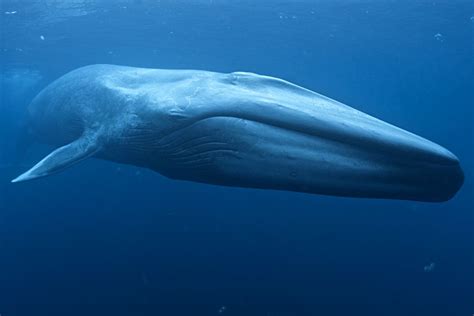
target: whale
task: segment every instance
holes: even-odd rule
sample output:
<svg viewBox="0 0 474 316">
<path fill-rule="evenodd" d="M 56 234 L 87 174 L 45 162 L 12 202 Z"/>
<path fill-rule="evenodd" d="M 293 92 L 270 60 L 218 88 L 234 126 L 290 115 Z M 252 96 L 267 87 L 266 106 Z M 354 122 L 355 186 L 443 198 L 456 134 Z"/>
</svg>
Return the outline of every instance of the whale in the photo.
<svg viewBox="0 0 474 316">
<path fill-rule="evenodd" d="M 97 64 L 75 69 L 49 84 L 33 99 L 28 108 L 28 128 L 38 142 L 54 146 L 55 150 L 11 182 L 21 182 L 55 174 L 89 158 L 96 158 L 150 169 L 168 178 L 217 185 L 261 189 L 290 191 L 333 196 L 441 202 L 451 199 L 463 185 L 464 177 L 458 158 L 442 146 L 327 97 L 282 79 L 245 72 L 222 73 L 202 70 L 180 70 L 141 68 L 117 65 Z"/>
</svg>

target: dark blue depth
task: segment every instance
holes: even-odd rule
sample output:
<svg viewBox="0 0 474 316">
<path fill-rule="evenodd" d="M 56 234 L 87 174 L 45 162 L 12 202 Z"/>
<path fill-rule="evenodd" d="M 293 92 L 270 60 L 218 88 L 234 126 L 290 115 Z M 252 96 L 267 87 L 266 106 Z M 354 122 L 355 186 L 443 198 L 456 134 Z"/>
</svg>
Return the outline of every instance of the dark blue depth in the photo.
<svg viewBox="0 0 474 316">
<path fill-rule="evenodd" d="M 72 1 L 32 0 L 24 1 L 0 0 L 0 32 L 1 97 L 0 110 L 0 315 L 261 315 L 268 316 L 317 315 L 377 315 L 458 316 L 474 314 L 474 205 L 473 201 L 474 139 L 474 4 L 469 0 L 331 1 L 226 1 L 76 0 Z M 249 71 L 283 78 L 338 100 L 443 145 L 459 157 L 467 180 L 458 195 L 447 203 L 436 204 L 382 200 L 337 198 L 294 193 L 228 188 L 174 181 L 143 169 L 92 160 L 56 176 L 20 184 L 9 182 L 51 150 L 38 144 L 23 154 L 21 131 L 28 126 L 23 117 L 30 100 L 48 83 L 74 68 L 98 62 L 142 67 L 202 69 L 224 72 Z"/>
</svg>

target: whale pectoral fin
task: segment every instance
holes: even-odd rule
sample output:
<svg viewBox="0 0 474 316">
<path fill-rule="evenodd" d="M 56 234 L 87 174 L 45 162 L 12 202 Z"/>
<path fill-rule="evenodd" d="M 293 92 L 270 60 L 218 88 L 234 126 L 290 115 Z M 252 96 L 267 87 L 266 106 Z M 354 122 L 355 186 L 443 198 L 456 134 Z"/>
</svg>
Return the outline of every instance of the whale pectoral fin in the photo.
<svg viewBox="0 0 474 316">
<path fill-rule="evenodd" d="M 57 149 L 44 158 L 29 170 L 13 180 L 12 183 L 26 181 L 46 176 L 60 172 L 77 163 L 94 155 L 99 149 L 99 147 L 95 141 L 88 137 L 82 137 L 71 143 Z"/>
</svg>

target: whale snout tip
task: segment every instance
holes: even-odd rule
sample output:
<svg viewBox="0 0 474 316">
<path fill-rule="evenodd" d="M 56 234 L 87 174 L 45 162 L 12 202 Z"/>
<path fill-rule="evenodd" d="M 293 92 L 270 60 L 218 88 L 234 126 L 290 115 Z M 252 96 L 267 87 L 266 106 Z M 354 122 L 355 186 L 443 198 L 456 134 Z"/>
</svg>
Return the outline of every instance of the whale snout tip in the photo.
<svg viewBox="0 0 474 316">
<path fill-rule="evenodd" d="M 442 161 L 431 168 L 431 174 L 432 176 L 426 179 L 428 187 L 431 187 L 431 198 L 427 201 L 438 202 L 446 202 L 453 198 L 461 188 L 464 182 L 465 176 L 459 160 L 453 153 L 445 149 L 442 157 Z"/>
<path fill-rule="evenodd" d="M 464 175 L 459 158 L 449 150 L 442 146 L 433 142 L 412 134 L 405 134 L 401 143 L 393 144 L 394 152 L 397 157 L 403 161 L 406 167 L 405 173 L 408 177 L 407 186 L 409 192 L 414 193 L 409 199 L 430 202 L 445 202 L 453 198 L 461 188 L 464 182 Z"/>
<path fill-rule="evenodd" d="M 442 202 L 447 201 L 453 198 L 461 188 L 464 182 L 465 177 L 460 163 L 458 159 L 455 155 L 451 154 L 453 158 L 450 160 L 450 164 L 446 166 L 446 171 L 442 174 L 442 178 L 440 182 L 440 186 L 445 193 L 445 194 L 440 196 L 440 201 Z"/>
</svg>

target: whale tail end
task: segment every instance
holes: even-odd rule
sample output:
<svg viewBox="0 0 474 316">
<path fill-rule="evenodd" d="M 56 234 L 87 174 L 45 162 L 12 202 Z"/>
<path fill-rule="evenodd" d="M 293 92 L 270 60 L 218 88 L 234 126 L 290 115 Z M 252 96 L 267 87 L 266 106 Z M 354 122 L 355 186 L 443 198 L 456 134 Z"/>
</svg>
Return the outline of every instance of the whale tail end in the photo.
<svg viewBox="0 0 474 316">
<path fill-rule="evenodd" d="M 11 181 L 13 183 L 21 182 L 36 179 L 60 172 L 79 162 L 92 156 L 98 152 L 99 148 L 95 139 L 95 138 L 84 136 L 75 141 L 59 148 L 55 150 L 26 172 Z"/>
</svg>

